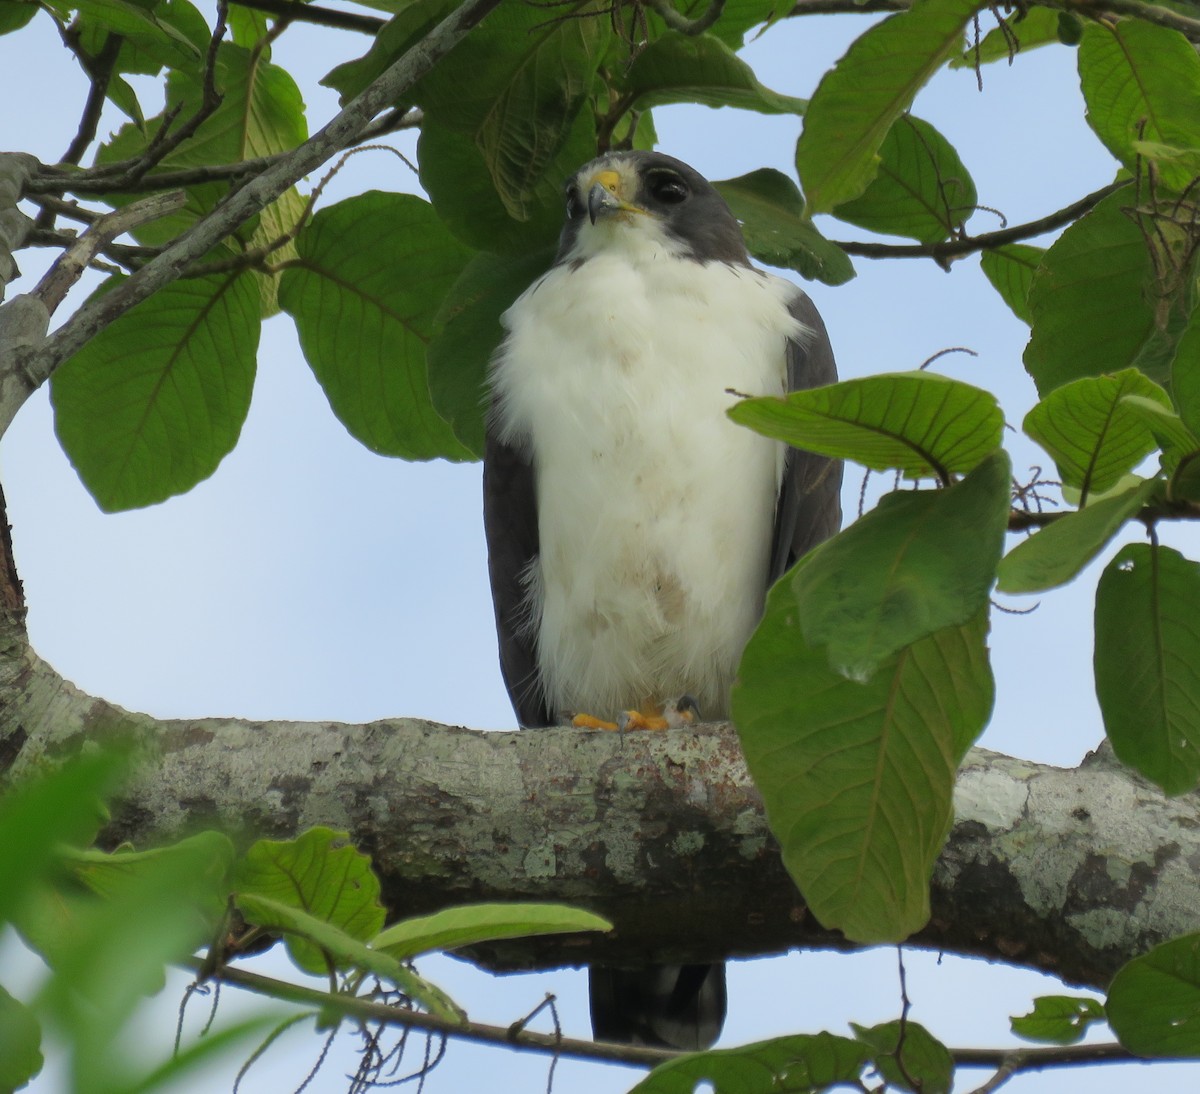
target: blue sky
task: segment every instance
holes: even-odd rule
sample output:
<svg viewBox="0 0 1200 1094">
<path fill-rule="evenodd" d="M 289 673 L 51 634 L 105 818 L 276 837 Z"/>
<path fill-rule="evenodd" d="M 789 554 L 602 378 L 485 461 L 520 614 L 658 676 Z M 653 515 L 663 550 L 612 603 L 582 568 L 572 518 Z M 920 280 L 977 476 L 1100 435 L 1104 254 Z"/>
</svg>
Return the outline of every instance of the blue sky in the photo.
<svg viewBox="0 0 1200 1094">
<path fill-rule="evenodd" d="M 497 668 L 480 514 L 479 466 L 408 465 L 367 453 L 334 420 L 283 316 L 265 328 L 253 405 L 240 444 L 212 477 L 185 496 L 147 510 L 111 516 L 100 514 L 57 446 L 44 390 L 23 409 L 0 448 L 0 463 L 35 648 L 64 674 L 89 692 L 161 716 L 225 715 L 358 721 L 404 714 L 478 728 L 511 729 L 513 721 Z M 1071 50 L 1052 46 L 985 69 L 982 95 L 971 72 L 941 73 L 913 107 L 954 142 L 975 179 L 982 204 L 1002 211 L 1010 224 L 1043 216 L 1110 181 L 1117 165 L 1085 126 Z M 998 392 L 1008 421 L 1017 429 L 1035 394 L 1019 362 L 1027 335 L 969 258 L 946 273 L 929 262 L 856 260 L 858 278 L 839 288 L 808 286 L 827 322 L 843 377 L 912 369 L 948 346 L 976 352 L 943 357 L 935 368 Z M 999 700 L 983 746 L 1049 763 L 1072 765 L 1102 736 L 1091 681 L 1091 608 L 1095 569 L 1024 617 L 996 614 L 992 642 Z M 733 966 L 726 1042 L 893 1019 L 900 1009 L 894 950 L 848 957 L 812 953 Z M 913 1016 L 951 1044 L 992 1045 L 1006 1042 L 1007 1015 L 1025 1011 L 1030 996 L 1062 990 L 1053 980 L 984 963 L 914 953 L 908 957 Z M 85 86 L 43 15 L 28 30 L 0 39 L 0 95 L 25 109 L 6 112 L 0 145 L 56 161 L 72 135 Z M 798 118 L 672 107 L 655 112 L 661 147 L 716 179 L 771 165 L 791 173 Z M 444 958 L 421 968 L 483 1020 L 507 1024 L 531 1010 L 548 990 L 561 995 L 565 1032 L 587 1035 L 581 973 L 565 972 L 497 980 Z M 765 84 L 790 95 L 809 96 L 821 74 L 868 23 L 860 17 L 811 17 L 776 26 L 745 52 Z M 315 82 L 334 64 L 366 50 L 361 36 L 299 27 L 285 34 L 274 55 L 300 79 L 313 129 L 335 110 L 334 98 Z M 454 1045 L 425 1090 L 543 1090 L 547 1062 Z M 383 151 L 355 156 L 324 194 L 325 204 L 369 188 L 416 191 L 416 179 L 399 159 Z M 291 1037 L 242 1089 L 280 1091 L 300 1082 L 317 1050 L 312 1038 Z M 1126 1090 L 1130 1072 L 1111 1068 L 1017 1080 L 1014 1092 Z M 555 1089 L 600 1094 L 627 1090 L 637 1076 L 622 1069 L 563 1063 Z M 179 987 L 151 1003 L 136 1040 L 157 1052 L 169 1049 Z M 349 1045 L 308 1090 L 344 1090 Z M 1017 434 L 1011 447 L 1018 476 L 1041 456 Z M 1152 1072 L 1164 1090 L 1200 1075 L 1181 1068 Z M 227 1089 L 235 1064 L 186 1089 Z M 40 271 L 45 252 L 22 255 L 27 288 Z M 848 471 L 845 510 L 855 512 L 861 474 Z M 821 226 L 834 239 L 862 234 L 829 221 Z M 40 1094 L 62 1089 L 49 1073 L 30 1088 Z M 1000 225 L 982 211 L 970 226 L 977 233 Z M 1188 551 L 1188 536 L 1171 529 L 1171 543 Z M 401 137 L 395 145 L 413 154 L 415 139 Z M 109 110 L 101 132 L 121 123 Z"/>
</svg>

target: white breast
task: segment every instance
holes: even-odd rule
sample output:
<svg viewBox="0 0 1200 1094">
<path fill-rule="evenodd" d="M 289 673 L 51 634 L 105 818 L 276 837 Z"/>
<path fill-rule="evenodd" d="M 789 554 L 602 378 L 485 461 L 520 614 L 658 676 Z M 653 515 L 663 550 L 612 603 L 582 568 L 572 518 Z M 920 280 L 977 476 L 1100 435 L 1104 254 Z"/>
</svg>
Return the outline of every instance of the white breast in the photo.
<svg viewBox="0 0 1200 1094">
<path fill-rule="evenodd" d="M 601 253 L 574 267 L 557 266 L 519 299 L 504 317 L 510 333 L 492 369 L 499 429 L 506 441 L 530 445 L 537 484 L 541 554 L 529 574 L 530 610 L 542 680 L 552 710 L 577 710 L 602 715 L 688 693 L 696 697 L 705 718 L 727 715 L 728 692 L 740 653 L 761 612 L 775 508 L 783 462 L 784 447 L 729 422 L 724 413 L 739 393 L 778 394 L 786 388 L 785 344 L 801 330 L 786 308 L 796 289 L 786 282 L 746 268 L 685 260 L 654 253 Z"/>
</svg>

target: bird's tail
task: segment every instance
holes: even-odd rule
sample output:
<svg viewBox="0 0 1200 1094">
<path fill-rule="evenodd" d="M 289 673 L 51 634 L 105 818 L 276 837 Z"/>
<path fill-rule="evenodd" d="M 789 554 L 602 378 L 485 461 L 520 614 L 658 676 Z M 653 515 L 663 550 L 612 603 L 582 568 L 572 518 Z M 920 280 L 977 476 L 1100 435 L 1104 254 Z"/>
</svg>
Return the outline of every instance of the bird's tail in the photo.
<svg viewBox="0 0 1200 1094">
<path fill-rule="evenodd" d="M 726 986 L 724 964 L 694 964 L 690 965 L 648 965 L 633 969 L 596 965 L 589 969 L 590 1004 L 593 1033 L 597 1040 L 691 1051 L 709 1048 L 720 1034 L 726 1014 Z"/>
</svg>

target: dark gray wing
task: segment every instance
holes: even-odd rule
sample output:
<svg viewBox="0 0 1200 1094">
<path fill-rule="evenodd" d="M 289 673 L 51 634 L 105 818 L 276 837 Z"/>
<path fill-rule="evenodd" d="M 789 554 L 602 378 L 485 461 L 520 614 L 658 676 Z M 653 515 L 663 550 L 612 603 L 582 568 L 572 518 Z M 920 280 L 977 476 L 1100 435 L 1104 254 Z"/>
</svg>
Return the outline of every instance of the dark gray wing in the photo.
<svg viewBox="0 0 1200 1094">
<path fill-rule="evenodd" d="M 776 515 L 768 583 L 773 583 L 808 550 L 837 532 L 841 524 L 840 498 L 842 478 L 842 462 L 791 448 L 787 457 Z M 835 383 L 837 375 L 833 352 L 824 323 L 808 295 L 798 289 L 788 310 L 807 328 L 807 336 L 789 341 L 787 349 L 788 391 L 794 391 Z"/>
<path fill-rule="evenodd" d="M 534 472 L 527 453 L 498 439 L 490 425 L 486 437 L 483 476 L 484 526 L 488 549 L 488 562 L 503 678 L 520 726 L 533 728 L 551 725 L 556 721 L 546 704 L 537 668 L 534 632 L 528 618 L 525 577 L 540 548 Z"/>
</svg>

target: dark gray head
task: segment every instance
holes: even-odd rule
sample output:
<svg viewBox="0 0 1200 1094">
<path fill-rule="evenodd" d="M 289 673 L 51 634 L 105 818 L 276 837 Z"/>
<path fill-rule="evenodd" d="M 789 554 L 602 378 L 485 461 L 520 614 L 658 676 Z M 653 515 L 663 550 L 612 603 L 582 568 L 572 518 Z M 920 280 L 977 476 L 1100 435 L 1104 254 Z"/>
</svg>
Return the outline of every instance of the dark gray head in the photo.
<svg viewBox="0 0 1200 1094">
<path fill-rule="evenodd" d="M 612 152 L 585 165 L 566 183 L 566 219 L 560 241 L 558 260 L 584 259 L 622 240 L 655 239 L 682 256 L 703 262 L 716 261 L 748 266 L 749 260 L 738 222 L 722 198 L 705 178 L 684 162 L 658 152 L 646 151 Z"/>
</svg>

